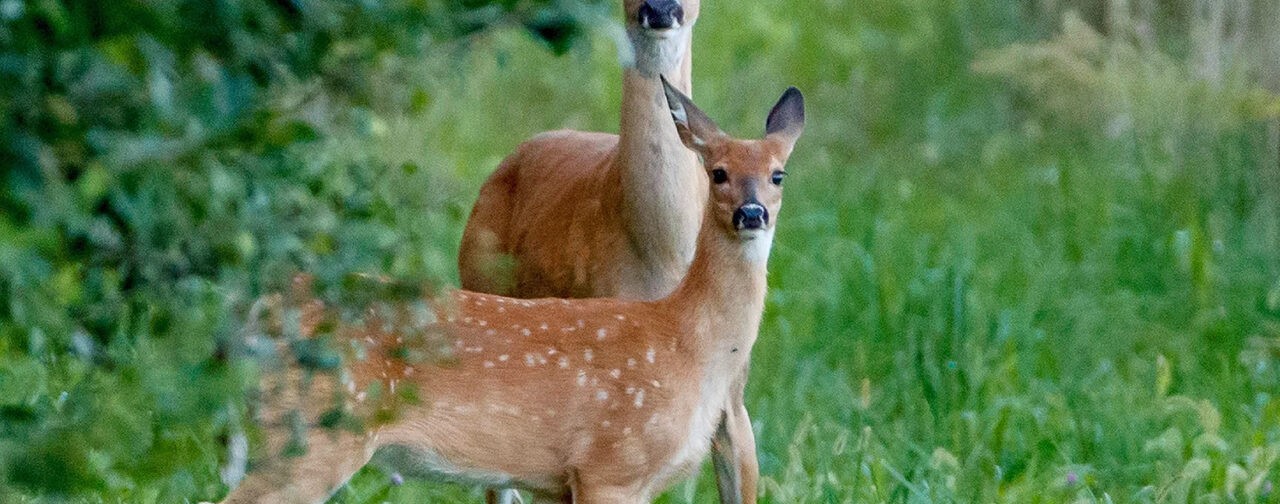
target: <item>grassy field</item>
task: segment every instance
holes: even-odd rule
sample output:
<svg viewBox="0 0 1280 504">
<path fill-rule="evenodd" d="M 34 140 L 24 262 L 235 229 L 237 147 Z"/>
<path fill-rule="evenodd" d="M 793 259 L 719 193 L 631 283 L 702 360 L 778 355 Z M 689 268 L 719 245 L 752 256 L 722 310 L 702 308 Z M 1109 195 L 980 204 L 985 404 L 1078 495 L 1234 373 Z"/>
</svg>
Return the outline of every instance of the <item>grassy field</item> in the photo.
<svg viewBox="0 0 1280 504">
<path fill-rule="evenodd" d="M 809 125 L 790 163 L 786 201 L 770 269 L 771 290 L 747 394 L 760 449 L 763 500 L 771 502 L 1275 502 L 1280 450 L 1280 168 L 1279 98 L 1260 87 L 1275 76 L 1276 41 L 1245 34 L 1244 44 L 1169 3 L 1141 17 L 1068 15 L 1065 6 L 874 0 L 866 2 L 704 2 L 695 37 L 695 100 L 729 131 L 740 136 L 760 135 L 766 109 L 787 84 L 802 88 L 808 101 Z M 423 115 L 387 120 L 370 139 L 377 156 L 410 160 L 456 175 L 450 194 L 462 216 L 483 178 L 518 142 L 537 131 L 561 127 L 615 131 L 619 78 L 611 40 L 601 37 L 563 57 L 555 58 L 521 35 L 506 34 L 476 41 L 465 56 L 437 56 L 439 91 Z M 390 487 L 385 474 L 369 471 L 335 499 L 340 502 L 406 502 L 463 495 L 423 482 Z M 715 490 L 709 470 L 698 480 L 675 487 L 660 502 L 710 502 Z M 1255 16 L 1276 15 L 1275 4 L 1257 3 Z"/>
<path fill-rule="evenodd" d="M 987 2 L 908 0 L 735 2 L 705 0 L 694 36 L 694 100 L 729 132 L 744 137 L 763 134 L 764 116 L 786 85 L 797 85 L 807 96 L 808 126 L 793 156 L 770 269 L 770 292 L 746 397 L 759 447 L 763 502 L 902 503 L 987 502 L 1280 503 L 1280 344 L 1280 38 L 1273 33 L 1280 2 L 1091 1 Z M 400 251 L 385 269 L 452 274 L 462 224 L 483 179 L 518 143 L 539 131 L 563 127 L 617 131 L 620 74 L 613 40 L 606 29 L 559 57 L 523 33 L 500 30 L 424 56 L 422 78 L 430 81 L 421 113 L 367 116 L 363 129 L 295 155 L 344 198 L 398 203 L 372 212 L 396 233 L 353 233 L 309 248 L 346 254 L 369 248 Z M 197 468 L 161 481 L 120 482 L 111 493 L 150 503 L 217 488 L 217 428 L 200 428 L 175 434 L 170 456 L 198 453 Z M 414 480 L 391 486 L 389 475 L 371 467 L 334 498 L 336 503 L 480 501 L 480 490 Z M 661 497 L 663 503 L 713 502 L 714 484 L 709 468 Z M 360 177 L 340 168 L 370 158 L 407 169 Z M 94 436 L 164 437 L 141 428 L 121 434 L 106 423 Z M 107 348 L 146 363 L 146 346 Z M 108 384 L 182 379 L 139 373 Z M 345 216 L 326 213 L 304 219 L 322 229 Z M 55 397 L 60 375 L 50 371 L 49 394 Z M 213 344 L 189 343 L 207 355 Z M 133 415 L 123 408 L 110 421 Z"/>
</svg>

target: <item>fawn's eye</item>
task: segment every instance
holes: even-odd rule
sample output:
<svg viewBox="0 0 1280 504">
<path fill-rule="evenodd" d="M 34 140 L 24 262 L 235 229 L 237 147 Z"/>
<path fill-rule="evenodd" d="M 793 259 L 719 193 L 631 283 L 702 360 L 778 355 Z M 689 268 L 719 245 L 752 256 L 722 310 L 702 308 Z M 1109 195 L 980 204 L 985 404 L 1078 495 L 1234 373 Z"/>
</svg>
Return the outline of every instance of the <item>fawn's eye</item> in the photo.
<svg viewBox="0 0 1280 504">
<path fill-rule="evenodd" d="M 716 184 L 721 184 L 727 182 L 728 176 L 726 170 L 722 168 L 714 168 L 711 172 L 712 181 Z"/>
<path fill-rule="evenodd" d="M 775 185 L 781 185 L 787 173 L 781 170 L 777 170 L 772 173 L 771 181 Z"/>
</svg>

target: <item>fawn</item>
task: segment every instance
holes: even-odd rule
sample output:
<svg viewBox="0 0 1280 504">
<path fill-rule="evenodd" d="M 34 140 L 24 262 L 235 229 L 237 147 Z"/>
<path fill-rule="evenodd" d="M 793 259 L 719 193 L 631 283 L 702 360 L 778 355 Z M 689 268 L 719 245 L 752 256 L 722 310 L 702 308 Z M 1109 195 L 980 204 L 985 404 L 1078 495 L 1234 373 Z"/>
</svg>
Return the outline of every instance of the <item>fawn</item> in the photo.
<svg viewBox="0 0 1280 504">
<path fill-rule="evenodd" d="M 448 357 L 426 361 L 405 357 L 413 352 L 403 330 L 373 319 L 363 327 L 339 328 L 340 339 L 357 356 L 338 379 L 320 375 L 309 385 L 318 398 L 336 396 L 350 409 L 364 408 L 377 391 L 394 396 L 398 388 L 419 387 L 425 396 L 362 431 L 311 429 L 305 435 L 305 453 L 268 461 L 234 489 L 224 502 L 318 502 L 340 486 L 381 447 L 403 451 L 402 463 L 443 478 L 530 490 L 538 501 L 590 503 L 648 502 L 676 479 L 693 472 L 705 455 L 735 382 L 745 371 L 758 331 L 766 290 L 766 266 L 781 201 L 784 166 L 804 126 L 803 96 L 794 88 L 788 89 L 770 112 L 764 140 L 737 140 L 726 135 L 686 97 L 663 82 L 668 106 L 681 140 L 700 155 L 711 186 L 694 259 L 686 277 L 670 295 L 652 302 L 609 299 L 517 299 L 458 290 L 435 300 L 433 313 L 416 317 L 429 342 L 451 348 Z M 290 426 L 320 417 L 317 406 L 297 393 L 305 379 L 298 366 L 288 366 L 280 387 L 282 400 L 262 403 L 269 453 L 276 454 L 289 443 Z M 312 331 L 323 308 L 311 302 L 303 308 L 303 332 Z M 264 374 L 263 390 L 279 380 Z"/>
</svg>

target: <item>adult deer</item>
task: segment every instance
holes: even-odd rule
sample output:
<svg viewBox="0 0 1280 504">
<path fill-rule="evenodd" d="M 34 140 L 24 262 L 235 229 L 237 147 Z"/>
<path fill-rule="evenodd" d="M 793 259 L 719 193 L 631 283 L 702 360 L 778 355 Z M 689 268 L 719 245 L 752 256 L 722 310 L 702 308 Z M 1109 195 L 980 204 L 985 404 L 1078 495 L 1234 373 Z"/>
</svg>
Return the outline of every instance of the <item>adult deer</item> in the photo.
<svg viewBox="0 0 1280 504">
<path fill-rule="evenodd" d="M 426 342 L 442 342 L 453 350 L 449 359 L 419 360 L 403 358 L 420 349 L 399 325 L 374 321 L 363 327 L 339 328 L 339 346 L 356 355 L 341 379 L 321 374 L 309 383 L 311 394 L 319 398 L 340 397 L 349 408 L 360 410 L 373 392 L 420 387 L 426 396 L 421 404 L 402 404 L 397 413 L 363 431 L 309 429 L 303 454 L 270 460 L 248 475 L 224 502 L 318 502 L 339 486 L 380 448 L 395 447 L 406 463 L 451 479 L 529 489 L 538 500 L 580 503 L 648 503 L 675 479 L 694 471 L 707 451 L 724 406 L 747 366 L 758 331 L 766 289 L 766 264 L 781 202 L 783 166 L 804 126 L 803 99 L 792 87 L 771 111 L 764 140 L 730 139 L 683 95 L 669 88 L 670 112 L 682 140 L 704 158 L 703 176 L 712 180 L 693 262 L 680 285 L 666 297 L 651 301 L 608 299 L 518 299 L 459 290 L 435 301 L 435 317 L 416 318 Z M 290 442 L 291 426 L 323 415 L 316 403 L 299 394 L 303 374 L 296 365 L 286 368 L 282 401 L 264 400 L 262 409 L 269 453 L 278 454 Z M 301 326 L 313 327 L 319 307 L 308 302 Z M 265 376 L 263 391 L 279 380 Z"/>
<path fill-rule="evenodd" d="M 659 75 L 664 75 L 686 95 L 690 89 L 691 37 L 699 6 L 698 0 L 626 0 L 627 32 L 635 54 L 634 65 L 624 69 L 620 131 L 618 135 L 564 130 L 543 133 L 519 146 L 484 183 L 464 232 L 458 261 L 463 289 L 521 297 L 622 297 L 630 299 L 657 299 L 669 293 L 683 277 L 693 255 L 707 187 L 693 154 L 681 144 L 666 107 Z M 514 259 L 513 271 L 501 271 L 507 259 Z"/>
<path fill-rule="evenodd" d="M 687 94 L 691 91 L 691 36 L 700 9 L 699 0 L 625 0 L 624 5 L 627 32 L 635 57 L 633 66 L 624 68 L 620 130 L 618 135 L 561 130 L 544 133 L 521 145 L 484 184 L 465 229 L 459 255 L 460 278 L 464 289 L 521 297 L 612 297 L 649 300 L 669 294 L 684 275 L 693 256 L 708 185 L 695 157 L 682 145 L 668 116 L 659 75 L 667 75 L 678 90 Z M 743 375 L 726 409 L 713 451 L 722 503 L 754 502 L 758 473 L 753 435 L 742 399 Z"/>
</svg>

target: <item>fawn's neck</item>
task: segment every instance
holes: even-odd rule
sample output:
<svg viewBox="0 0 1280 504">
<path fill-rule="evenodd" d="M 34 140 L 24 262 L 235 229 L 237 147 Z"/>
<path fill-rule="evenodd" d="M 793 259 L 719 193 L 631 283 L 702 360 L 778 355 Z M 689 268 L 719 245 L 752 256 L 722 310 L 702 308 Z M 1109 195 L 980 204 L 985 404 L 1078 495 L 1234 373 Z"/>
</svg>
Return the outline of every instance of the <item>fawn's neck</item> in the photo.
<svg viewBox="0 0 1280 504">
<path fill-rule="evenodd" d="M 678 283 L 693 256 L 707 192 L 707 182 L 694 154 L 682 144 L 675 129 L 658 74 L 632 67 L 624 69 L 619 147 L 615 162 L 620 204 L 619 214 L 633 250 L 652 276 L 670 278 L 665 294 Z M 691 87 L 689 72 L 691 56 L 686 48 L 684 57 L 663 73 L 673 85 L 687 93 Z"/>
<path fill-rule="evenodd" d="M 682 314 L 695 323 L 694 345 L 714 355 L 721 352 L 738 354 L 745 359 L 755 341 L 761 319 L 767 287 L 767 258 L 773 235 L 772 227 L 752 240 L 745 240 L 727 230 L 708 213 L 699 236 L 696 255 L 685 279 L 670 296 L 662 301 L 672 310 Z"/>
</svg>

